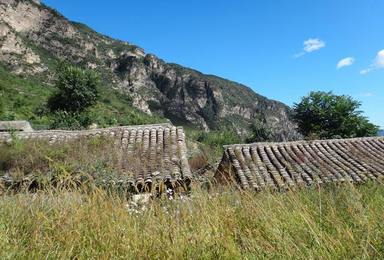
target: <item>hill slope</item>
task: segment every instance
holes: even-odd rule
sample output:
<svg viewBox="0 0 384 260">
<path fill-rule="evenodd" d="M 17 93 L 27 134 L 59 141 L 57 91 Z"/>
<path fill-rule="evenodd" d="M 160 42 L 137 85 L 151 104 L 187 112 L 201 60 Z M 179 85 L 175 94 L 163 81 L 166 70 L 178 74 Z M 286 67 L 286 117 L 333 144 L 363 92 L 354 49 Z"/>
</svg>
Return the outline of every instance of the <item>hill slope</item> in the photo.
<svg viewBox="0 0 384 260">
<path fill-rule="evenodd" d="M 133 106 L 148 114 L 155 114 L 168 118 L 176 124 L 188 125 L 208 130 L 213 129 L 234 128 L 240 133 L 246 132 L 250 124 L 257 118 L 261 120 L 276 133 L 279 139 L 284 140 L 294 138 L 296 134 L 294 126 L 288 119 L 289 108 L 282 103 L 268 99 L 255 93 L 249 88 L 240 84 L 217 77 L 208 75 L 174 64 L 167 63 L 151 54 L 147 54 L 140 48 L 123 41 L 115 40 L 94 31 L 85 25 L 71 22 L 54 10 L 35 0 L 0 0 L 0 61 L 14 73 L 29 77 L 39 78 L 46 83 L 51 80 L 55 66 L 55 62 L 60 59 L 100 72 L 104 80 L 106 87 L 115 89 L 130 96 Z"/>
</svg>

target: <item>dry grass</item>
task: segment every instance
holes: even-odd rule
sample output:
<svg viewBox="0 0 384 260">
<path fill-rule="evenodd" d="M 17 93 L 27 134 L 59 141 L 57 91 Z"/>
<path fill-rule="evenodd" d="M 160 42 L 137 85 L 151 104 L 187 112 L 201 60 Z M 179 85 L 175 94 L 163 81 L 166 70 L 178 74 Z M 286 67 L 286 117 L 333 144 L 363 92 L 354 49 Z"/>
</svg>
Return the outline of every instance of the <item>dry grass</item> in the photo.
<svg viewBox="0 0 384 260">
<path fill-rule="evenodd" d="M 124 151 L 117 145 L 113 139 L 104 137 L 97 137 L 89 139 L 81 139 L 63 143 L 51 145 L 44 141 L 28 140 L 16 140 L 10 145 L 0 146 L 0 176 L 4 174 L 9 175 L 15 184 L 11 188 L 21 189 L 26 188 L 50 189 L 52 185 L 61 187 L 76 186 L 80 183 L 96 183 L 102 185 L 107 186 L 118 181 L 125 188 L 131 188 L 126 182 L 130 176 L 134 175 L 141 170 L 143 160 L 140 156 L 140 149 L 138 148 L 135 153 L 128 157 Z"/>
<path fill-rule="evenodd" d="M 128 207 L 130 203 L 126 192 L 101 188 L 95 180 L 85 186 L 68 189 L 68 185 L 47 186 L 36 193 L 22 192 L 17 194 L 7 193 L 0 197 L 0 259 L 91 258 L 170 259 L 193 258 L 205 259 L 218 258 L 223 259 L 246 258 L 299 258 L 303 259 L 324 258 L 384 258 L 384 185 L 371 183 L 356 187 L 348 185 L 306 189 L 282 193 L 249 193 L 225 187 L 204 191 L 196 183 L 191 196 L 170 200 L 165 197 L 151 200 L 145 209 Z M 80 173 L 107 177 L 120 172 L 119 159 L 113 151 L 111 142 L 96 139 L 82 143 L 54 147 L 39 143 L 16 143 L 6 149 L 0 149 L 0 171 L 10 171 L 14 174 L 46 176 L 51 174 L 69 182 Z"/>
<path fill-rule="evenodd" d="M 100 137 L 100 138 L 74 140 L 69 142 L 54 145 L 50 145 L 46 142 L 33 140 L 21 140 L 15 139 L 12 145 L 8 145 L 0 146 L 0 172 L 6 172 L 12 175 L 17 180 L 29 175 L 45 175 L 61 169 L 70 172 L 85 172 L 90 173 L 95 172 L 100 168 L 112 171 L 121 171 L 122 166 L 121 153 L 116 145 L 115 147 L 113 139 Z"/>
<path fill-rule="evenodd" d="M 336 187 L 327 187 L 317 190 L 305 190 L 280 194 L 260 194 L 244 193 L 234 190 L 220 193 L 195 190 L 190 198 L 168 200 L 164 198 L 151 201 L 145 210 L 138 213 L 129 213 L 127 207 L 128 200 L 116 194 L 109 194 L 97 189 L 87 194 L 76 191 L 48 191 L 36 194 L 5 195 L 0 198 L 0 259 L 27 258 L 41 259 L 46 258 L 77 258 L 81 259 L 94 258 L 126 258 L 137 259 L 170 258 L 174 259 L 187 258 L 285 258 L 382 258 L 384 254 L 384 225 L 382 221 L 384 214 L 384 187 L 375 183 L 356 188 L 350 186 Z"/>
<path fill-rule="evenodd" d="M 192 157 L 189 160 L 189 165 L 191 169 L 193 172 L 205 168 L 203 167 L 207 167 L 209 164 L 209 162 L 206 156 L 202 153 L 197 153 L 199 154 L 196 154 Z"/>
</svg>

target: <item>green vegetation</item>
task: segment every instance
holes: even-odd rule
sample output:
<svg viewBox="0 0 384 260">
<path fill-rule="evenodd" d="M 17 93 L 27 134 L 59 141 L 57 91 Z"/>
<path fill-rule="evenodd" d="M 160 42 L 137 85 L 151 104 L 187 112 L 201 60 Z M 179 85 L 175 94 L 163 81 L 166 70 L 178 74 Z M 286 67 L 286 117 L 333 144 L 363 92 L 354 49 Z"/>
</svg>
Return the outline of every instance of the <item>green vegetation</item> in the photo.
<svg viewBox="0 0 384 260">
<path fill-rule="evenodd" d="M 95 106 L 90 109 L 90 112 L 95 123 L 102 127 L 121 125 L 125 126 L 128 125 L 134 125 L 149 124 L 169 122 L 165 118 L 155 115 L 148 115 L 144 113 L 133 107 L 131 98 L 127 94 L 123 94 L 119 92 L 112 89 L 102 88 L 100 90 L 100 95 L 101 99 Z"/>
<path fill-rule="evenodd" d="M 207 132 L 200 130 L 185 128 L 186 134 L 188 138 L 193 144 L 189 144 L 189 150 L 191 151 L 198 150 L 192 156 L 191 161 L 194 161 L 195 159 L 199 159 L 199 163 L 195 162 L 191 164 L 192 169 L 197 169 L 202 168 L 208 164 L 208 163 L 213 164 L 217 163 L 221 159 L 223 151 L 223 146 L 231 144 L 242 143 L 243 139 L 239 135 L 233 131 L 227 129 L 219 131 L 215 131 Z M 193 145 L 197 145 L 197 147 L 193 147 Z"/>
<path fill-rule="evenodd" d="M 38 83 L 32 80 L 27 80 L 9 73 L 3 66 L 0 66 L 0 120 L 11 120 L 24 119 L 29 120 L 34 124 L 40 125 L 41 124 L 46 125 L 49 121 L 48 117 L 44 116 L 38 116 L 38 109 L 43 101 L 47 99 L 52 92 L 52 87 L 45 84 Z"/>
<path fill-rule="evenodd" d="M 62 121 L 62 113 L 52 115 L 47 109 L 47 102 L 49 98 L 57 89 L 54 87 L 41 82 L 41 80 L 27 79 L 12 74 L 0 65 L 0 120 L 26 120 L 30 121 L 35 129 L 49 128 L 50 126 L 58 128 L 70 124 Z M 155 115 L 150 116 L 138 110 L 132 106 L 132 101 L 130 97 L 108 87 L 104 87 L 104 81 L 102 81 L 103 86 L 99 88 L 100 98 L 94 106 L 89 109 L 88 114 L 88 119 L 101 127 L 155 123 L 166 122 L 165 119 Z M 78 128 L 75 123 L 72 128 Z M 56 124 L 60 122 L 64 125 Z M 69 117 L 68 120 L 73 120 Z"/>
<path fill-rule="evenodd" d="M 99 96 L 99 88 L 100 80 L 98 74 L 91 71 L 81 69 L 81 68 L 61 63 L 57 68 L 55 87 L 59 90 L 48 99 L 48 107 L 53 114 L 52 128 L 65 128 L 76 129 L 89 126 L 92 122 L 88 109 L 97 103 Z"/>
<path fill-rule="evenodd" d="M 256 119 L 254 123 L 251 127 L 251 134 L 246 140 L 247 143 L 262 142 L 271 141 L 275 139 L 275 138 L 272 131 L 271 131 L 261 119 Z"/>
<path fill-rule="evenodd" d="M 302 99 L 300 103 L 294 105 L 294 109 L 293 118 L 297 123 L 302 134 L 311 138 L 347 138 L 371 136 L 375 136 L 378 131 L 378 127 L 370 123 L 367 118 L 362 115 L 362 111 L 358 110 L 362 103 L 344 95 L 340 96 L 336 95 L 331 92 L 311 92 L 310 94 Z"/>
<path fill-rule="evenodd" d="M 58 68 L 56 83 L 55 85 L 58 90 L 58 92 L 53 95 L 49 101 L 48 104 L 52 110 L 63 110 L 72 112 L 80 112 L 95 104 L 98 97 L 99 79 L 97 74 L 87 70 L 83 70 L 77 67 L 70 65 L 65 65 L 61 64 Z"/>
</svg>

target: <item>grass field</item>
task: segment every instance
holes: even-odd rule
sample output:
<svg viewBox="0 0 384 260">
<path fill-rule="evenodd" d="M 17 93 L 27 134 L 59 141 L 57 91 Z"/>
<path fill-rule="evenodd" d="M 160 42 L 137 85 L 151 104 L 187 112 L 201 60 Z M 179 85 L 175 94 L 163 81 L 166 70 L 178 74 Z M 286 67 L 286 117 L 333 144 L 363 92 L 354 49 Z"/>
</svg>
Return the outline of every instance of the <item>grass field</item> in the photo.
<svg viewBox="0 0 384 260">
<path fill-rule="evenodd" d="M 46 143 L 16 140 L 10 145 L 0 148 L 0 175 L 11 171 L 15 180 L 30 176 L 37 177 L 40 189 L 34 193 L 21 190 L 4 191 L 0 198 L 0 259 L 30 259 L 75 258 L 82 259 L 95 258 L 108 259 L 112 258 L 149 259 L 164 258 L 171 259 L 192 258 L 196 259 L 279 258 L 311 259 L 316 258 L 384 258 L 384 184 L 370 183 L 355 187 L 348 184 L 317 187 L 280 193 L 255 193 L 241 191 L 235 188 L 211 186 L 210 190 L 202 189 L 200 183 L 195 183 L 191 195 L 170 199 L 165 196 L 151 200 L 144 208 L 140 205 L 134 206 L 123 190 L 100 185 L 101 178 L 116 178 L 120 173 L 117 153 L 108 139 L 96 138 L 91 140 L 54 146 Z M 88 176 L 92 179 L 79 188 L 76 181 Z"/>
<path fill-rule="evenodd" d="M 124 196 L 96 189 L 87 192 L 58 190 L 50 190 L 34 194 L 23 193 L 15 195 L 8 194 L 0 197 L 0 259 L 27 258 L 31 259 L 62 258 L 77 258 L 81 259 L 96 258 L 106 259 L 115 258 L 143 259 L 166 258 L 176 259 L 185 258 L 203 259 L 264 258 L 297 258 L 301 259 L 326 258 L 384 258 L 384 186 L 377 184 L 368 184 L 356 188 L 348 185 L 340 187 L 327 187 L 276 194 L 268 193 L 253 194 L 230 189 L 223 192 L 218 190 L 205 191 L 196 188 L 190 197 L 170 199 L 163 198 L 151 200 L 145 209 L 134 212 L 128 210 L 129 201 Z"/>
</svg>

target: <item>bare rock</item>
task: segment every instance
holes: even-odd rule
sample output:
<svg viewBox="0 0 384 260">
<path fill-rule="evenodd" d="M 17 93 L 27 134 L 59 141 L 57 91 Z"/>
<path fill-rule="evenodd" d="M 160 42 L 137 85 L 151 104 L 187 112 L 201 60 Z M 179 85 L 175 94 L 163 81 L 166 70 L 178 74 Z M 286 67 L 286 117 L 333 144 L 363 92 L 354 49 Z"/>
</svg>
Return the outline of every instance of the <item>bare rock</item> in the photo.
<svg viewBox="0 0 384 260">
<path fill-rule="evenodd" d="M 55 11 L 41 4 L 37 1 L 0 0 L 0 60 L 16 73 L 27 75 L 34 75 L 38 73 L 52 73 L 47 69 L 54 59 L 64 59 L 71 63 L 84 65 L 91 69 L 96 69 L 102 73 L 112 87 L 130 95 L 134 106 L 145 113 L 162 115 L 175 123 L 185 125 L 193 125 L 207 131 L 229 127 L 242 134 L 246 133 L 253 122 L 259 118 L 275 133 L 279 140 L 288 140 L 297 134 L 295 125 L 289 119 L 289 107 L 281 103 L 259 95 L 246 86 L 219 77 L 203 74 L 197 71 L 174 64 L 169 64 L 152 54 L 146 54 L 143 49 L 123 41 L 115 40 L 103 35 L 99 34 L 83 24 L 71 22 Z M 49 53 L 50 59 L 39 53 Z"/>
</svg>

